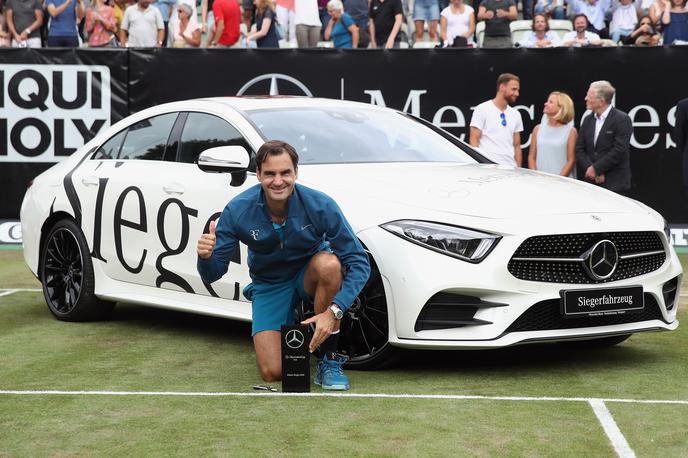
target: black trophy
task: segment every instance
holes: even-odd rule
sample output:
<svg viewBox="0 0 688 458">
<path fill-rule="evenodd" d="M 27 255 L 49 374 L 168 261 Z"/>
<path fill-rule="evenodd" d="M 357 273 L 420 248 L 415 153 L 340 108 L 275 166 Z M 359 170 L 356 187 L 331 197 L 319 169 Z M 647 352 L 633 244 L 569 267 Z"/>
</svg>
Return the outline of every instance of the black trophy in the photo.
<svg viewBox="0 0 688 458">
<path fill-rule="evenodd" d="M 308 325 L 282 325 L 281 330 L 282 342 L 281 346 L 282 352 L 282 392 L 310 392 L 310 361 L 309 344 L 311 338 Z"/>
</svg>

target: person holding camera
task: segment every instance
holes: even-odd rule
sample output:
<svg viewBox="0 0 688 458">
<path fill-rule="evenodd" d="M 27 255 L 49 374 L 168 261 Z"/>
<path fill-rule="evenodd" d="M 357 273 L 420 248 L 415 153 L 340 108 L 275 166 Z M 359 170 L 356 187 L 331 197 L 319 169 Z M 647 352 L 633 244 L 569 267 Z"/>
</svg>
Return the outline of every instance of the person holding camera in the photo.
<svg viewBox="0 0 688 458">
<path fill-rule="evenodd" d="M 252 281 L 242 292 L 252 303 L 252 332 L 257 364 L 261 376 L 265 382 L 280 381 L 282 373 L 280 326 L 293 323 L 295 300 L 313 302 L 315 315 L 301 323 L 315 325 L 315 330 L 308 349 L 312 352 L 319 351 L 314 383 L 330 390 L 349 390 L 349 380 L 341 368 L 348 358 L 337 353 L 339 329 L 341 320 L 364 286 L 370 274 L 370 265 L 366 252 L 334 200 L 325 194 L 296 183 L 298 176 L 298 155 L 292 146 L 283 141 L 268 141 L 256 152 L 256 174 L 259 184 L 248 189 L 231 200 L 224 209 L 216 226 L 214 221 L 210 223 L 209 232 L 201 236 L 197 245 L 198 260 L 197 267 L 202 279 L 208 283 L 218 280 L 227 272 L 231 257 L 240 242 L 248 246 L 249 271 Z"/>
<path fill-rule="evenodd" d="M 635 29 L 626 37 L 622 40 L 624 45 L 649 46 L 657 46 L 661 38 L 661 34 L 653 27 L 652 19 L 647 15 L 641 17 Z"/>
</svg>

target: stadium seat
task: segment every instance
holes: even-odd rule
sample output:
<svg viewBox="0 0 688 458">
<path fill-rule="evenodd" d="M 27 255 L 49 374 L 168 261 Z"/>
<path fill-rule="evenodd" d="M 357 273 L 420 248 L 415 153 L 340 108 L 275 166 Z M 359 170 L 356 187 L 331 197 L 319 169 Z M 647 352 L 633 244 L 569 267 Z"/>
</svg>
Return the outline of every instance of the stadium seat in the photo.
<svg viewBox="0 0 688 458">
<path fill-rule="evenodd" d="M 559 20 L 553 19 L 549 21 L 550 29 L 558 34 L 562 40 L 564 36 L 567 32 L 573 31 L 573 25 L 571 21 L 567 19 L 561 19 Z"/>
<path fill-rule="evenodd" d="M 520 43 L 524 36 L 528 31 L 532 30 L 532 20 L 514 20 L 509 25 L 510 27 L 512 43 Z"/>
<path fill-rule="evenodd" d="M 289 41 L 282 39 L 278 41 L 279 47 L 279 48 L 284 49 L 288 49 L 297 48 L 297 43 L 295 42 Z"/>
</svg>

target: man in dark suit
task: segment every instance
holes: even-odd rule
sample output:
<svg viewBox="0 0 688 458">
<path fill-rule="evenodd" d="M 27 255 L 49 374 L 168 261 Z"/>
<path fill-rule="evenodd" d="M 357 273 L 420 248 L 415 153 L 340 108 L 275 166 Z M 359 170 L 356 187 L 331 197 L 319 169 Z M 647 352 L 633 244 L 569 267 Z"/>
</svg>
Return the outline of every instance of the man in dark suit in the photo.
<svg viewBox="0 0 688 458">
<path fill-rule="evenodd" d="M 679 154 L 682 154 L 683 162 L 683 187 L 685 192 L 688 193 L 688 97 L 677 102 L 676 119 L 674 134 Z"/>
<path fill-rule="evenodd" d="M 631 119 L 627 114 L 611 106 L 615 91 L 614 87 L 607 81 L 594 81 L 590 86 L 585 99 L 587 108 L 592 111 L 591 115 L 587 116 L 581 126 L 576 146 L 576 156 L 578 167 L 578 175 L 580 179 L 594 183 L 608 189 L 624 195 L 631 189 L 631 175 L 629 151 L 630 147 L 630 139 L 633 131 Z"/>
</svg>

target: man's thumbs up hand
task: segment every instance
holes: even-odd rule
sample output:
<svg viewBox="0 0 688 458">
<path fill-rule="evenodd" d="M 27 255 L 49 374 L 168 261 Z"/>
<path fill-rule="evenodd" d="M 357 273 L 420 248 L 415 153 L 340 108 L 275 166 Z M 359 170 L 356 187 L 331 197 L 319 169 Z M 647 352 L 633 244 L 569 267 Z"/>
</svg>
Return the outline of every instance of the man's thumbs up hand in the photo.
<svg viewBox="0 0 688 458">
<path fill-rule="evenodd" d="M 209 259 L 212 255 L 216 242 L 216 237 L 215 233 L 216 225 L 215 221 L 211 221 L 209 227 L 209 233 L 205 234 L 206 233 L 202 234 L 197 244 L 197 252 L 199 257 L 203 259 Z"/>
</svg>

